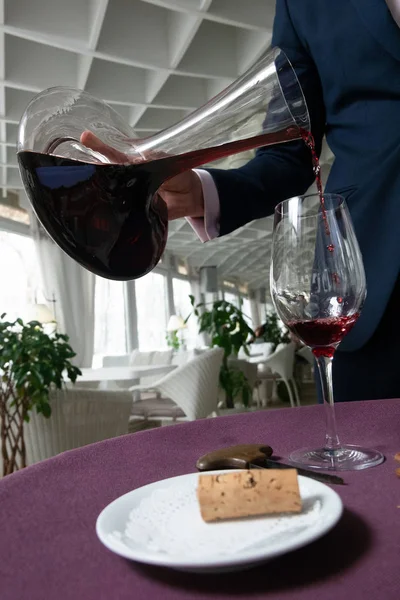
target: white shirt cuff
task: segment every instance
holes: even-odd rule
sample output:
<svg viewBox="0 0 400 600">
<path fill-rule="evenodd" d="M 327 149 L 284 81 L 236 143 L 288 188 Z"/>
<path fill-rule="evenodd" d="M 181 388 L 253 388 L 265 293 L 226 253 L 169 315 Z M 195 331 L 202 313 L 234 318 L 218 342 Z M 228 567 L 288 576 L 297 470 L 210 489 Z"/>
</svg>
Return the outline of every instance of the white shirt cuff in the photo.
<svg viewBox="0 0 400 600">
<path fill-rule="evenodd" d="M 204 217 L 187 217 L 187 220 L 201 241 L 204 242 L 211 240 L 219 236 L 219 229 L 220 207 L 218 192 L 214 181 L 211 175 L 208 171 L 201 169 L 194 169 L 194 171 L 200 179 L 202 185 L 204 201 Z"/>
</svg>

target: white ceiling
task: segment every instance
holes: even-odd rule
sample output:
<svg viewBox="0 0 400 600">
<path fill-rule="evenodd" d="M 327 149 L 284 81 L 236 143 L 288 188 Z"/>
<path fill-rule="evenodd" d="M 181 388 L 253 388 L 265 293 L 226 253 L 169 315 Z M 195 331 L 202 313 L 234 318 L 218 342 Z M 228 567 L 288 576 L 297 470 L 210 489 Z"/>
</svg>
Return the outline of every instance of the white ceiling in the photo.
<svg viewBox="0 0 400 600">
<path fill-rule="evenodd" d="M 172 124 L 208 100 L 242 73 L 269 47 L 276 0 L 0 0 L 0 185 L 4 195 L 10 190 L 22 189 L 16 162 L 15 147 L 18 122 L 29 100 L 39 91 L 55 85 L 68 85 L 82 88 L 107 101 L 144 137 Z M 239 278 L 254 287 L 267 284 L 271 224 L 269 219 L 255 222 L 230 235 L 206 244 L 201 244 L 186 221 L 171 222 L 168 249 L 196 266 L 217 265 L 222 276 Z M 238 166 L 249 159 L 249 154 L 228 159 L 223 166 Z M 324 160 L 328 164 L 331 158 L 328 152 Z"/>
</svg>

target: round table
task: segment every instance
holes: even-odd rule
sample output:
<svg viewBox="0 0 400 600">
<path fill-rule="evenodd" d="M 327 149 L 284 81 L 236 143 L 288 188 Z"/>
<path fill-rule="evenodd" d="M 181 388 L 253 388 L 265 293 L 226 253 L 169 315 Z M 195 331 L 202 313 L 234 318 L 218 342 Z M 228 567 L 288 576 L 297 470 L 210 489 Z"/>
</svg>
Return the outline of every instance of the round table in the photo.
<svg viewBox="0 0 400 600">
<path fill-rule="evenodd" d="M 397 600 L 400 596 L 400 481 L 396 476 L 394 454 L 400 451 L 400 400 L 365 401 L 337 405 L 338 422 L 343 440 L 377 448 L 387 456 L 386 463 L 369 470 L 343 473 L 347 486 L 334 486 L 344 501 L 345 511 L 340 523 L 323 538 L 304 548 L 247 571 L 227 574 L 190 574 L 140 565 L 116 556 L 100 544 L 95 533 L 95 522 L 100 511 L 114 499 L 130 490 L 157 480 L 194 471 L 195 460 L 202 454 L 223 446 L 241 443 L 264 443 L 272 445 L 278 455 L 285 458 L 292 449 L 320 443 L 324 432 L 323 407 L 317 406 L 251 413 L 192 422 L 129 435 L 68 452 L 0 480 L 0 599 L 5 600 L 128 600 L 230 599 L 235 598 L 284 600 Z"/>
</svg>

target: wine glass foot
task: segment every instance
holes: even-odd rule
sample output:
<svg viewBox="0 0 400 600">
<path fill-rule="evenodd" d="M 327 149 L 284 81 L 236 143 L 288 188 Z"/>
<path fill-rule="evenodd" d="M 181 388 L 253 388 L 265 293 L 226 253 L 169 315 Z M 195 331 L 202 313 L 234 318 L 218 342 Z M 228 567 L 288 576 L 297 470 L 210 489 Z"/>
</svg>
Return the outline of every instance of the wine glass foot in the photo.
<svg viewBox="0 0 400 600">
<path fill-rule="evenodd" d="M 371 467 L 381 464 L 384 460 L 384 456 L 379 451 L 351 445 L 344 445 L 339 448 L 332 450 L 325 448 L 313 449 L 315 448 L 305 448 L 292 452 L 290 456 L 290 462 L 295 466 L 315 470 L 329 470 L 334 471 L 357 470 L 365 469 Z"/>
</svg>

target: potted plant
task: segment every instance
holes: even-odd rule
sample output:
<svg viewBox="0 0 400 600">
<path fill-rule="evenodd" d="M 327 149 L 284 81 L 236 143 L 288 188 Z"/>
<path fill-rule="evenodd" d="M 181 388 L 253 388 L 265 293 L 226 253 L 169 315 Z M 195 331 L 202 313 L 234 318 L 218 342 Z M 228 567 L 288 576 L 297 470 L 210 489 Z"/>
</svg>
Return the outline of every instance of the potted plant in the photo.
<svg viewBox="0 0 400 600">
<path fill-rule="evenodd" d="M 29 415 L 34 408 L 46 418 L 51 417 L 51 406 L 49 400 L 49 394 L 52 389 L 61 389 L 64 383 L 64 372 L 73 383 L 81 372 L 70 360 L 76 355 L 68 343 L 68 336 L 55 332 L 47 335 L 42 324 L 36 321 L 25 323 L 20 319 L 10 322 L 6 321 L 4 313 L 0 318 L 0 372 L 1 376 L 0 397 L 0 430 L 1 452 L 4 476 L 26 466 L 26 451 L 24 437 L 24 423 L 29 422 Z"/>
<path fill-rule="evenodd" d="M 241 371 L 229 365 L 228 360 L 232 355 L 236 357 L 242 347 L 248 355 L 248 339 L 255 334 L 248 324 L 240 308 L 224 300 L 220 300 L 212 303 L 209 309 L 205 303 L 195 304 L 194 296 L 190 295 L 190 300 L 199 324 L 199 333 L 207 333 L 210 337 L 212 347 L 217 346 L 223 348 L 224 354 L 220 374 L 220 385 L 225 392 L 227 408 L 234 408 L 234 397 L 241 393 L 243 405 L 248 406 L 251 393 L 251 389 L 245 374 Z"/>
<path fill-rule="evenodd" d="M 173 350 L 178 351 L 181 347 L 184 348 L 184 343 L 182 333 L 185 328 L 186 328 L 186 324 L 182 317 L 178 315 L 172 315 L 169 320 L 167 328 L 166 339 L 167 345 L 173 349 Z M 181 335 L 179 339 L 179 331 Z"/>
<path fill-rule="evenodd" d="M 265 342 L 273 344 L 273 352 L 280 343 L 290 343 L 290 338 L 289 334 L 287 330 L 282 328 L 280 324 L 280 320 L 276 312 L 272 311 L 266 311 L 264 324 L 259 328 L 259 335 L 256 334 L 257 339 L 261 339 Z"/>
<path fill-rule="evenodd" d="M 166 340 L 168 347 L 172 348 L 173 350 L 178 351 L 181 345 L 181 343 L 178 336 L 178 331 L 176 330 L 172 330 L 174 331 L 167 331 L 166 336 Z"/>
</svg>

